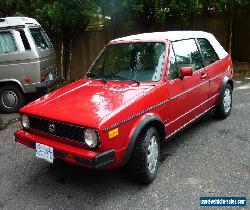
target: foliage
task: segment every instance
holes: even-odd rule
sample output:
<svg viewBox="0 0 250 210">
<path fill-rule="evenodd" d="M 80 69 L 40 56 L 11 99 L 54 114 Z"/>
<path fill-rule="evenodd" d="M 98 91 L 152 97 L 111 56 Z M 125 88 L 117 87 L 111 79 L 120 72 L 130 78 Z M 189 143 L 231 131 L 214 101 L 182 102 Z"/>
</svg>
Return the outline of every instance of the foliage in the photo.
<svg viewBox="0 0 250 210">
<path fill-rule="evenodd" d="M 173 17 L 177 17 L 181 20 L 181 24 L 190 26 L 191 18 L 196 15 L 200 14 L 202 10 L 202 3 L 197 0 L 149 0 L 118 0 L 118 2 L 114 0 L 101 0 L 103 10 L 105 14 L 110 16 L 117 21 L 121 21 L 132 28 L 136 25 L 140 27 L 142 31 L 157 30 L 164 27 L 168 21 L 169 18 Z M 123 19 L 120 18 L 123 17 Z"/>
<path fill-rule="evenodd" d="M 167 28 L 167 24 L 173 19 L 180 25 L 179 29 L 191 29 L 194 16 L 213 14 L 219 14 L 225 16 L 225 29 L 229 35 L 228 40 L 228 48 L 231 49 L 232 27 L 232 22 L 238 10 L 245 11 L 250 7 L 249 0 L 161 0 L 0 0 L 0 17 L 11 16 L 28 16 L 36 18 L 43 26 L 52 38 L 63 49 L 62 58 L 63 62 L 64 76 L 68 75 L 72 40 L 82 31 L 86 30 L 89 24 L 92 24 L 91 30 L 99 25 L 108 24 L 112 24 L 119 28 L 123 28 L 127 29 L 138 28 L 143 32 L 161 30 Z M 176 29 L 176 27 L 171 29 Z"/>
<path fill-rule="evenodd" d="M 68 32 L 73 32 L 77 27 L 84 28 L 90 22 L 91 18 L 95 15 L 98 8 L 96 1 L 90 0 L 37 0 L 2 0 L 0 3 L 0 16 L 30 16 L 35 18 L 45 26 L 45 27 L 54 32 L 62 32 L 64 28 L 67 28 Z"/>
</svg>

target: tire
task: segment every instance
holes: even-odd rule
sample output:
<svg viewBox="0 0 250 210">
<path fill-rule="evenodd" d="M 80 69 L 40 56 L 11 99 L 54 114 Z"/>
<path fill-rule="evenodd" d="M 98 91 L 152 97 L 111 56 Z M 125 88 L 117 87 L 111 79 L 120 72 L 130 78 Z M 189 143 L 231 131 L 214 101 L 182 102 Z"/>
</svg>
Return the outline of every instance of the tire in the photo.
<svg viewBox="0 0 250 210">
<path fill-rule="evenodd" d="M 14 85 L 7 85 L 0 87 L 0 111 L 2 111 L 4 113 L 11 113 L 18 112 L 19 110 L 24 104 L 25 103 L 24 94 L 20 89 L 20 88 Z"/>
<path fill-rule="evenodd" d="M 50 168 L 61 168 L 65 166 L 66 162 L 65 161 L 58 158 L 57 158 L 55 159 L 54 159 L 53 163 L 48 163 L 50 164 Z"/>
<path fill-rule="evenodd" d="M 156 177 L 159 165 L 160 151 L 160 146 L 159 135 L 155 127 L 151 127 L 149 128 L 144 130 L 139 137 L 136 142 L 130 158 L 128 164 L 128 168 L 132 176 L 138 183 L 145 184 L 150 184 L 155 178 Z"/>
<path fill-rule="evenodd" d="M 214 109 L 215 116 L 221 119 L 223 119 L 227 118 L 230 114 L 232 107 L 232 89 L 230 85 L 231 84 L 226 84 L 222 89 L 220 96 L 219 101 L 217 105 Z"/>
</svg>

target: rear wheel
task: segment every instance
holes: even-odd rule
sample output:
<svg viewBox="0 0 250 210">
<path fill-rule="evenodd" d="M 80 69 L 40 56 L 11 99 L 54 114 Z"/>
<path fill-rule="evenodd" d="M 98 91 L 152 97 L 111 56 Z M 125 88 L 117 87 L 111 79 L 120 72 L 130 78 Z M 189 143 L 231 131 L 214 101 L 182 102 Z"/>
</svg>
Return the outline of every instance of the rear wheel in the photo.
<svg viewBox="0 0 250 210">
<path fill-rule="evenodd" d="M 5 113 L 12 113 L 16 112 L 23 106 L 25 101 L 23 92 L 20 89 L 20 88 L 14 85 L 7 85 L 0 87 L 0 110 Z"/>
<path fill-rule="evenodd" d="M 132 176 L 140 183 L 144 184 L 148 184 L 152 182 L 155 178 L 158 170 L 159 165 L 160 149 L 159 139 L 159 135 L 157 131 L 154 127 L 151 127 L 146 130 L 143 131 L 140 136 L 137 140 L 129 161 L 129 168 L 131 173 L 132 171 Z"/>
<path fill-rule="evenodd" d="M 232 89 L 230 85 L 231 84 L 226 84 L 223 88 L 221 92 L 220 98 L 217 106 L 214 108 L 214 112 L 216 116 L 222 119 L 227 118 L 230 114 L 232 107 Z"/>
</svg>

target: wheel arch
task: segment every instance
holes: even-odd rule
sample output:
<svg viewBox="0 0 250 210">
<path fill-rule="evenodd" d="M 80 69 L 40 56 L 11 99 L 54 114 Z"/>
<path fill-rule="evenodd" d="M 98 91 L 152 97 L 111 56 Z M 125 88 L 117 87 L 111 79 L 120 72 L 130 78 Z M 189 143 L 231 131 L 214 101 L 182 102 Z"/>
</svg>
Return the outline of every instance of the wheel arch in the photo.
<svg viewBox="0 0 250 210">
<path fill-rule="evenodd" d="M 11 79 L 13 80 L 0 80 L 0 87 L 2 87 L 6 85 L 13 85 L 17 87 L 24 93 L 24 91 L 20 82 L 17 80 Z"/>
<path fill-rule="evenodd" d="M 233 78 L 231 78 L 227 76 L 225 76 L 222 81 L 221 87 L 221 91 L 223 87 L 227 84 L 229 84 L 230 85 L 232 90 L 234 89 L 234 83 L 232 79 Z"/>
<path fill-rule="evenodd" d="M 126 164 L 128 161 L 130 157 L 134 147 L 135 143 L 139 136 L 142 131 L 150 127 L 155 127 L 159 133 L 161 139 L 162 141 L 165 137 L 165 127 L 160 117 L 155 114 L 149 114 L 149 113 L 139 119 L 139 123 L 138 121 L 135 126 L 132 130 L 130 134 L 130 140 L 122 162 L 122 166 Z"/>
</svg>

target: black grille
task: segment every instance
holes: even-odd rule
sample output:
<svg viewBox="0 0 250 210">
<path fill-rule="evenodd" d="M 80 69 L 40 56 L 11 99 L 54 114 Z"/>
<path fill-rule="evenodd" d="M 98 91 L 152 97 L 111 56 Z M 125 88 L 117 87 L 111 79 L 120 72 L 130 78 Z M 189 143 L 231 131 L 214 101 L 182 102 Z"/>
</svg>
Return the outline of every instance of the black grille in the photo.
<svg viewBox="0 0 250 210">
<path fill-rule="evenodd" d="M 83 137 L 84 131 L 84 127 L 80 127 L 72 125 L 59 122 L 41 118 L 36 117 L 32 116 L 29 116 L 30 123 L 30 127 L 33 129 L 59 137 L 65 138 L 67 139 L 76 141 L 84 143 Z M 54 132 L 51 132 L 51 130 L 49 128 L 50 125 L 54 125 Z"/>
</svg>

